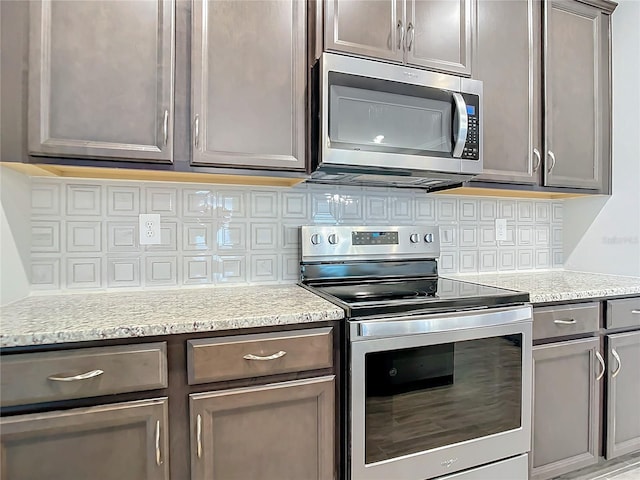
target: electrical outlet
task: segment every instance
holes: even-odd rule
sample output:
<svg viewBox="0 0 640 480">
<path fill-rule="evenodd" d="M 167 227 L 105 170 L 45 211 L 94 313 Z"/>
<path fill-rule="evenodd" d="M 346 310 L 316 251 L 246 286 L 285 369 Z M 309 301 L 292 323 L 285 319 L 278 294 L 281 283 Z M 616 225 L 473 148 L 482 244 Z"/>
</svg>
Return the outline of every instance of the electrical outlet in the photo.
<svg viewBox="0 0 640 480">
<path fill-rule="evenodd" d="M 506 241 L 507 239 L 507 223 L 506 219 L 500 218 L 499 218 L 495 220 L 496 240 L 499 241 Z"/>
<path fill-rule="evenodd" d="M 140 245 L 157 245 L 161 243 L 161 235 L 160 231 L 161 223 L 161 219 L 160 214 L 139 214 L 139 221 Z"/>
</svg>

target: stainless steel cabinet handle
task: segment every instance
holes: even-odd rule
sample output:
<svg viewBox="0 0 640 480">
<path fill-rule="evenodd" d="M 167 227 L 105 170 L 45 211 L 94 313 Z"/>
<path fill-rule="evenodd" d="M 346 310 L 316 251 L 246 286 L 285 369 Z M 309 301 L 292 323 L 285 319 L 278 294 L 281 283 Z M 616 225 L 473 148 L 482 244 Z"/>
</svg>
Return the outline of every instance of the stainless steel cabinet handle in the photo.
<svg viewBox="0 0 640 480">
<path fill-rule="evenodd" d="M 453 158 L 460 158 L 463 152 L 464 146 L 466 142 L 468 130 L 468 117 L 465 99 L 458 93 L 453 93 L 453 98 L 455 103 L 454 124 L 457 122 L 457 130 L 454 139 L 455 143 L 453 153 Z"/>
<path fill-rule="evenodd" d="M 571 325 L 576 324 L 576 320 L 574 319 L 570 319 L 568 320 L 554 320 L 555 325 L 556 324 L 565 325 Z"/>
<path fill-rule="evenodd" d="M 194 126 L 194 137 L 195 147 L 198 148 L 199 146 L 199 115 L 195 115 Z"/>
<path fill-rule="evenodd" d="M 632 310 L 631 313 L 634 314 L 640 314 L 640 310 Z"/>
<path fill-rule="evenodd" d="M 196 430 L 197 452 L 197 457 L 201 459 L 202 453 L 202 437 L 201 439 L 202 431 L 202 418 L 200 414 L 198 414 L 196 420 Z"/>
<path fill-rule="evenodd" d="M 288 352 L 284 351 L 280 351 L 278 352 L 268 356 L 258 356 L 251 354 L 247 354 L 242 357 L 247 360 L 252 360 L 265 361 L 274 360 L 283 357 Z"/>
<path fill-rule="evenodd" d="M 534 166 L 533 171 L 534 173 L 537 172 L 541 164 L 541 156 L 540 152 L 536 147 L 535 149 L 534 147 L 533 152 L 536 158 L 536 162 Z"/>
<path fill-rule="evenodd" d="M 156 423 L 155 438 L 155 442 L 156 464 L 161 466 L 162 462 L 161 458 L 160 441 L 160 422 L 158 419 Z"/>
<path fill-rule="evenodd" d="M 415 29 L 411 21 L 408 23 L 405 41 L 405 49 L 406 51 L 410 51 L 414 39 L 415 33 Z"/>
<path fill-rule="evenodd" d="M 164 112 L 163 127 L 163 131 L 164 145 L 167 145 L 168 139 L 168 127 L 169 113 L 167 108 Z"/>
<path fill-rule="evenodd" d="M 604 360 L 600 352 L 596 351 L 595 354 L 601 366 L 601 371 L 597 376 L 596 380 L 598 381 L 601 380 L 605 373 L 606 368 Z"/>
<path fill-rule="evenodd" d="M 556 158 L 554 154 L 550 149 L 548 152 L 548 156 L 550 157 L 552 161 L 551 166 L 547 169 L 547 173 L 550 173 L 554 167 L 556 163 Z"/>
<path fill-rule="evenodd" d="M 100 376 L 100 375 L 104 374 L 104 370 L 97 369 L 91 371 L 76 375 L 71 376 L 67 376 L 53 375 L 48 377 L 49 380 L 56 381 L 68 382 L 75 381 L 84 380 Z"/>
<path fill-rule="evenodd" d="M 397 49 L 399 50 L 402 48 L 404 40 L 404 27 L 402 21 L 403 20 L 398 20 L 397 27 L 398 31 L 399 29 L 398 45 Z"/>
<path fill-rule="evenodd" d="M 612 378 L 615 378 L 619 373 L 621 369 L 622 365 L 621 360 L 618 354 L 615 349 L 612 349 L 612 354 L 616 360 L 618 364 L 618 368 L 616 370 L 612 372 Z"/>
</svg>

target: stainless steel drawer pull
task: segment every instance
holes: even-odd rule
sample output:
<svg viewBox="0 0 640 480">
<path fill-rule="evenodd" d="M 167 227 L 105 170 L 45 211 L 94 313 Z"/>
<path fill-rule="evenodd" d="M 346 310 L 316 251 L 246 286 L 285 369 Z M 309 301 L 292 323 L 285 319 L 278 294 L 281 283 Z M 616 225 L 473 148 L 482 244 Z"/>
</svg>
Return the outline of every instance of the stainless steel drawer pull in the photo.
<svg viewBox="0 0 640 480">
<path fill-rule="evenodd" d="M 411 51 L 411 48 L 414 40 L 415 34 L 415 29 L 412 23 L 413 22 L 409 22 L 406 33 L 405 42 L 405 50 L 407 51 Z"/>
<path fill-rule="evenodd" d="M 195 115 L 194 126 L 194 138 L 195 148 L 199 148 L 199 115 Z"/>
<path fill-rule="evenodd" d="M 574 319 L 571 319 L 567 320 L 554 320 L 554 323 L 562 325 L 571 325 L 576 324 L 576 320 Z"/>
<path fill-rule="evenodd" d="M 541 164 L 541 156 L 540 152 L 536 147 L 535 149 L 534 147 L 533 152 L 536 157 L 536 163 L 533 168 L 533 172 L 536 173 L 539 168 Z"/>
<path fill-rule="evenodd" d="M 198 414 L 196 420 L 196 430 L 197 452 L 197 457 L 201 459 L 202 453 L 202 418 L 200 414 Z"/>
<path fill-rule="evenodd" d="M 595 354 L 601 366 L 601 371 L 597 376 L 596 380 L 598 381 L 601 380 L 605 373 L 606 369 L 604 360 L 600 352 L 596 351 Z"/>
<path fill-rule="evenodd" d="M 162 464 L 161 456 L 160 443 L 160 422 L 158 419 L 156 423 L 155 440 L 156 464 L 158 465 L 158 466 Z"/>
<path fill-rule="evenodd" d="M 100 375 L 104 374 L 104 370 L 97 369 L 88 372 L 76 375 L 71 376 L 67 376 L 53 375 L 47 378 L 52 381 L 57 381 L 68 382 L 75 381 L 84 380 L 100 376 Z"/>
<path fill-rule="evenodd" d="M 618 364 L 618 368 L 614 371 L 612 373 L 612 378 L 614 378 L 618 375 L 620 371 L 622 366 L 620 357 L 619 356 L 615 349 L 612 349 L 612 354 L 616 360 Z"/>
<path fill-rule="evenodd" d="M 163 127 L 163 135 L 164 145 L 166 146 L 168 142 L 168 127 L 169 113 L 167 108 L 164 112 Z"/>
<path fill-rule="evenodd" d="M 399 32 L 398 45 L 397 49 L 400 50 L 402 47 L 404 40 L 404 27 L 402 21 L 403 20 L 398 20 L 397 27 L 397 28 Z"/>
<path fill-rule="evenodd" d="M 288 352 L 284 351 L 280 351 L 278 352 L 268 356 L 258 356 L 251 354 L 247 354 L 242 357 L 247 360 L 252 360 L 265 361 L 274 360 L 283 357 Z"/>
<path fill-rule="evenodd" d="M 548 152 L 548 156 L 551 158 L 552 162 L 548 169 L 547 168 L 547 173 L 551 173 L 552 170 L 555 166 L 556 162 L 556 158 L 554 154 L 550 149 Z"/>
<path fill-rule="evenodd" d="M 636 309 L 634 310 L 632 310 L 631 313 L 634 314 L 640 314 L 640 310 Z"/>
</svg>

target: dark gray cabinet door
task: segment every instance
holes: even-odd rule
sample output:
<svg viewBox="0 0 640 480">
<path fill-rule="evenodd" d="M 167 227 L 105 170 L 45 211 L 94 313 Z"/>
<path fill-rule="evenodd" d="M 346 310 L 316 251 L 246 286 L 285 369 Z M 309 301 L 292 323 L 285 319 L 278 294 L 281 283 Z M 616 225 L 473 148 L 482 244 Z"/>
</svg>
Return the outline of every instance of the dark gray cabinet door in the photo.
<svg viewBox="0 0 640 480">
<path fill-rule="evenodd" d="M 608 371 L 606 445 L 606 458 L 608 459 L 620 456 L 640 449 L 640 331 L 607 335 L 608 345 L 607 351 Z"/>
<path fill-rule="evenodd" d="M 206 479 L 217 480 L 240 479 L 265 480 L 327 480 L 335 478 L 334 451 L 334 415 L 335 377 L 330 376 L 255 387 L 190 395 L 191 437 L 191 479 L 196 480 Z"/>
<path fill-rule="evenodd" d="M 306 2 L 290 0 L 239 1 L 231 0 L 198 0 L 193 3 L 192 28 L 192 72 L 191 76 L 192 114 L 192 163 L 204 165 L 242 166 L 262 168 L 280 168 L 290 170 L 304 170 L 305 162 Z"/>
<path fill-rule="evenodd" d="M 545 0 L 545 145 L 545 185 L 607 190 L 610 158 L 610 76 L 609 53 L 609 15 L 594 7 L 572 0 Z"/>
<path fill-rule="evenodd" d="M 570 341 L 533 347 L 534 383 L 533 414 L 533 434 L 531 464 L 531 478 L 538 480 L 553 478 L 562 474 L 597 462 L 598 454 L 600 392 L 604 363 L 598 358 L 599 338 Z"/>
<path fill-rule="evenodd" d="M 174 4 L 173 0 L 131 0 L 123 1 L 101 0 L 82 2 L 58 0 L 30 1 L 30 30 L 28 144 L 29 154 L 46 156 L 123 159 L 164 162 L 172 162 L 173 111 Z"/>
<path fill-rule="evenodd" d="M 404 33 L 406 29 L 403 16 L 404 0 L 325 0 L 325 49 L 400 62 L 404 61 Z"/>
<path fill-rule="evenodd" d="M 31 414 L 2 418 L 0 439 L 2 454 L 1 478 L 8 480 L 169 480 L 167 418 L 167 398 L 156 399 L 38 414 Z"/>
<path fill-rule="evenodd" d="M 474 53 L 474 77 L 483 81 L 483 154 L 484 172 L 478 179 L 516 183 L 537 184 L 540 178 L 541 156 L 543 152 L 541 138 L 541 50 L 541 3 L 537 0 L 520 1 L 506 0 L 479 0 L 478 5 L 477 47 Z"/>
<path fill-rule="evenodd" d="M 472 36 L 474 20 L 474 16 L 477 0 L 406 0 L 406 29 L 405 38 L 406 63 L 457 74 L 471 75 Z"/>
</svg>

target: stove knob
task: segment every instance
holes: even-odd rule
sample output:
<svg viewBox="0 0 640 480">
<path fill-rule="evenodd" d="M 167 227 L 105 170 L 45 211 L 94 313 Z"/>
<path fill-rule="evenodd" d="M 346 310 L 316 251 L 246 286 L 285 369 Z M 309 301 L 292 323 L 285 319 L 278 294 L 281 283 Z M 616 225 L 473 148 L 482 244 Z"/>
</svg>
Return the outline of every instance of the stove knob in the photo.
<svg viewBox="0 0 640 480">
<path fill-rule="evenodd" d="M 330 234 L 328 237 L 328 243 L 334 245 L 338 243 L 339 239 L 337 235 L 338 234 Z"/>
<path fill-rule="evenodd" d="M 433 234 L 431 233 L 427 233 L 424 238 L 426 243 L 432 243 L 433 241 Z"/>
<path fill-rule="evenodd" d="M 416 243 L 420 242 L 420 236 L 416 233 L 414 233 L 410 235 L 410 242 L 412 243 Z"/>
<path fill-rule="evenodd" d="M 318 234 L 313 234 L 310 239 L 312 244 L 315 245 L 317 245 L 321 243 L 321 236 Z"/>
</svg>

